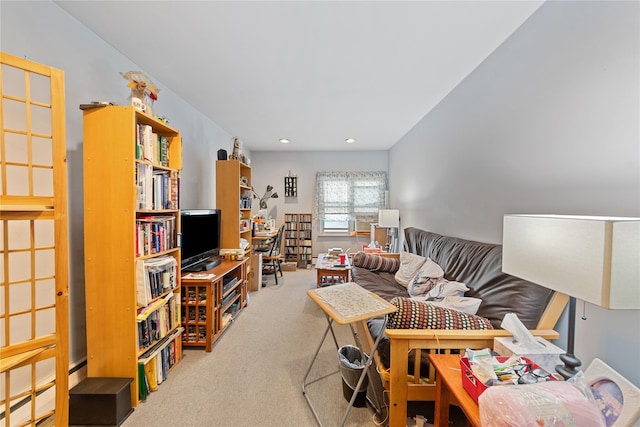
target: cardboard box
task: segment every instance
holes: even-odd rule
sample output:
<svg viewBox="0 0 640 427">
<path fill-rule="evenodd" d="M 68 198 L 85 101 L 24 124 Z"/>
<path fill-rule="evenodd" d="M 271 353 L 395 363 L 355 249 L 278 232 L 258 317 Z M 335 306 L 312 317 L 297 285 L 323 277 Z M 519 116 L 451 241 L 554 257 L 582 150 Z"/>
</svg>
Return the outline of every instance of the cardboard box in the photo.
<svg viewBox="0 0 640 427">
<path fill-rule="evenodd" d="M 363 251 L 366 253 L 371 254 L 380 254 L 382 251 L 380 247 L 372 248 L 367 247 L 363 247 Z"/>
<path fill-rule="evenodd" d="M 560 355 L 566 353 L 564 350 L 558 347 L 542 338 L 536 337 L 536 340 L 541 344 L 533 347 L 526 346 L 514 341 L 514 337 L 496 337 L 494 340 L 494 346 L 493 350 L 501 356 L 509 356 L 513 354 L 523 356 L 531 360 L 550 373 L 555 373 L 555 366 L 564 364 L 559 359 Z"/>
<path fill-rule="evenodd" d="M 290 262 L 283 262 L 281 265 L 281 269 L 284 271 L 296 271 L 297 267 L 297 264 L 294 260 L 293 262 L 289 261 Z"/>
</svg>

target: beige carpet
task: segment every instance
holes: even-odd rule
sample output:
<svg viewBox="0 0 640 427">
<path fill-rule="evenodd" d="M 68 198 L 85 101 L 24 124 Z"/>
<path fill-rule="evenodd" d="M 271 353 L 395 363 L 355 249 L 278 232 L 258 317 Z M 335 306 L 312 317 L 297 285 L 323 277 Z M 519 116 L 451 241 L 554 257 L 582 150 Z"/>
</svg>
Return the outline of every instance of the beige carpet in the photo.
<svg viewBox="0 0 640 427">
<path fill-rule="evenodd" d="M 215 344 L 211 354 L 201 350 L 185 350 L 183 360 L 171 371 L 167 380 L 139 406 L 123 424 L 124 427 L 150 426 L 260 426 L 273 427 L 318 425 L 302 393 L 303 379 L 327 324 L 323 313 L 306 294 L 307 290 L 315 287 L 315 269 L 308 270 L 286 271 L 276 287 L 272 276 L 268 277 L 268 286 L 250 294 L 248 306 Z M 306 387 L 308 394 L 314 403 L 324 426 L 338 426 L 348 404 L 343 396 L 340 373 Z M 310 375 L 311 380 L 338 369 L 337 351 L 332 340 L 327 338 Z M 372 409 L 366 408 L 352 408 L 346 426 L 375 426 Z M 334 325 L 340 345 L 354 343 L 348 326 Z"/>
</svg>

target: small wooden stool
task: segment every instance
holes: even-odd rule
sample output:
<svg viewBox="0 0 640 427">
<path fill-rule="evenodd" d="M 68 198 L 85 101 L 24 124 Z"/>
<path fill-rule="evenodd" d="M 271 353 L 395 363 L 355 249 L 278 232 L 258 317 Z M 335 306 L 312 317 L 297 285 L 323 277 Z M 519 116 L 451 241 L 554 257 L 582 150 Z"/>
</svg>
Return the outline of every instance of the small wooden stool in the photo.
<svg viewBox="0 0 640 427">
<path fill-rule="evenodd" d="M 91 377 L 83 380 L 69 391 L 69 425 L 101 425 L 118 426 L 132 413 L 130 384 L 134 381 L 130 378 Z"/>
</svg>

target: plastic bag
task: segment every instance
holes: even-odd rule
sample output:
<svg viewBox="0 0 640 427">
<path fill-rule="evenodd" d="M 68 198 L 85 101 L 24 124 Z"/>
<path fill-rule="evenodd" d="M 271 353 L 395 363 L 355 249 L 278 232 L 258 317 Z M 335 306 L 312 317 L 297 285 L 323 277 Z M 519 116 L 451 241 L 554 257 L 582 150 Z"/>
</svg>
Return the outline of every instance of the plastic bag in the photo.
<svg viewBox="0 0 640 427">
<path fill-rule="evenodd" d="M 479 398 L 480 418 L 482 426 L 501 427 L 536 427 L 547 426 L 568 427 L 572 426 L 583 427 L 607 427 L 586 382 L 580 372 L 579 377 L 566 381 L 550 381 L 524 385 L 502 386 L 489 387 Z"/>
</svg>

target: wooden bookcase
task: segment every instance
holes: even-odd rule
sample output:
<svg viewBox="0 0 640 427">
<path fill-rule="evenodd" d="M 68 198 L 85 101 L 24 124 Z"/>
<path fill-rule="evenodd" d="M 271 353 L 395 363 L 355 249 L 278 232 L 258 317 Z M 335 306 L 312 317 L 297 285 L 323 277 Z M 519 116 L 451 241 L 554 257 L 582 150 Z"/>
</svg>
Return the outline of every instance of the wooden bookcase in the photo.
<svg viewBox="0 0 640 427">
<path fill-rule="evenodd" d="M 241 261 L 231 261 L 225 260 L 219 265 L 210 270 L 199 273 L 191 273 L 184 276 L 181 281 L 182 291 L 182 323 L 185 329 L 182 336 L 183 346 L 196 347 L 204 347 L 207 352 L 211 352 L 212 344 L 219 338 L 235 317 L 246 305 L 247 283 L 247 269 L 248 261 L 245 259 Z"/>
<path fill-rule="evenodd" d="M 297 268 L 306 268 L 311 263 L 312 255 L 312 215 L 305 213 L 285 213 L 285 233 L 284 237 L 285 241 L 285 261 L 296 262 Z"/>
<path fill-rule="evenodd" d="M 245 258 L 249 260 L 250 266 L 252 232 L 251 215 L 252 194 L 251 189 L 251 167 L 237 160 L 217 160 L 216 165 L 216 208 L 221 209 L 221 244 L 223 249 L 241 249 L 241 239 L 245 239 L 247 243 L 245 250 Z"/>
<path fill-rule="evenodd" d="M 183 163 L 180 133 L 166 124 L 129 106 L 109 106 L 84 110 L 84 235 L 87 354 L 87 373 L 89 377 L 118 377 L 133 378 L 131 389 L 132 406 L 137 406 L 141 397 L 145 398 L 144 381 L 139 380 L 139 363 L 148 362 L 160 355 L 170 354 L 171 363 L 162 366 L 163 375 L 180 360 L 182 352 L 180 334 L 180 250 L 176 242 L 180 224 L 179 199 L 179 174 Z M 139 303 L 138 286 L 141 282 L 136 273 L 142 263 L 156 260 L 161 257 L 173 257 L 178 267 L 174 277 L 168 274 L 172 289 L 160 289 L 161 293 L 150 298 L 146 306 Z M 141 319 L 145 310 L 151 311 L 151 316 L 163 316 L 159 330 L 151 330 L 145 343 L 145 328 Z M 138 143 L 141 128 L 157 135 L 157 139 L 165 142 L 159 150 L 152 144 Z M 159 185 L 154 187 L 147 184 L 149 176 Z M 155 200 L 149 201 L 150 192 L 155 195 Z"/>
</svg>

